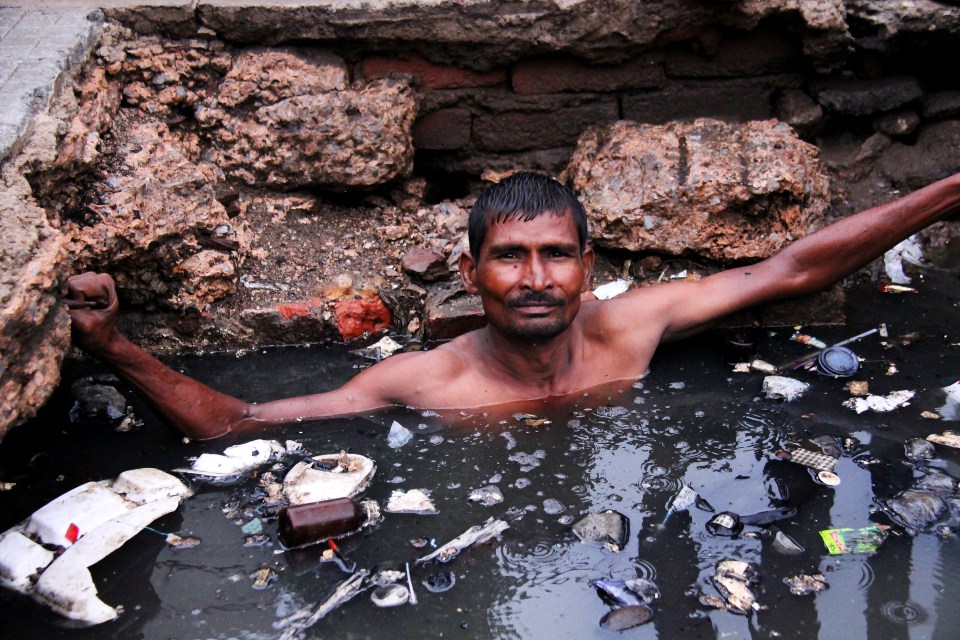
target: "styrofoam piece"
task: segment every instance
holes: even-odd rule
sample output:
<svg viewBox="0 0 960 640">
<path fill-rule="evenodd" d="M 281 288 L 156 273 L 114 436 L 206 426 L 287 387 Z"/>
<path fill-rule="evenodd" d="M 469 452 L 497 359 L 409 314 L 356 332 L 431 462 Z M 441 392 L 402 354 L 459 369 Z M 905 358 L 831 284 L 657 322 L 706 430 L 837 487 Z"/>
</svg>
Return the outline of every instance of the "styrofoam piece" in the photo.
<svg viewBox="0 0 960 640">
<path fill-rule="evenodd" d="M 177 469 L 174 471 L 214 477 L 222 477 L 239 475 L 260 465 L 267 462 L 273 458 L 286 452 L 286 448 L 277 441 L 260 439 L 226 448 L 223 454 L 214 454 L 206 453 L 199 455 L 189 468 Z"/>
<path fill-rule="evenodd" d="M 179 499 L 174 497 L 155 501 L 135 508 L 89 532 L 47 567 L 38 580 L 34 589 L 35 596 L 56 612 L 70 619 L 93 625 L 114 619 L 119 614 L 116 610 L 100 600 L 88 568 L 114 551 L 160 516 L 172 512 L 179 504 Z"/>
<path fill-rule="evenodd" d="M 54 554 L 17 531 L 8 531 L 0 535 L 0 584 L 21 591 L 31 586 L 30 578 L 48 565 L 54 559 Z"/>
<path fill-rule="evenodd" d="M 75 488 L 42 507 L 24 521 L 0 535 L 0 584 L 29 596 L 58 613 L 80 623 L 91 625 L 111 620 L 119 614 L 116 610 L 99 600 L 88 568 L 114 551 L 158 517 L 174 511 L 189 491 L 179 480 L 159 470 L 146 468 L 124 472 L 113 482 L 90 482 Z M 59 556 L 40 545 L 37 541 L 67 547 Z M 63 535 L 72 525 L 76 525 L 76 541 L 71 544 Z"/>
<path fill-rule="evenodd" d="M 627 291 L 631 283 L 631 280 L 619 279 L 594 288 L 593 293 L 597 299 L 602 300 L 610 299 L 619 295 Z"/>
<path fill-rule="evenodd" d="M 375 472 L 375 462 L 364 456 L 351 454 L 349 456 L 351 470 L 347 470 L 339 466 L 330 471 L 313 467 L 309 462 L 301 462 L 292 467 L 284 479 L 283 493 L 289 504 L 296 505 L 358 495 L 370 484 Z M 314 460 L 335 463 L 342 454 L 327 454 L 314 457 Z"/>
<path fill-rule="evenodd" d="M 790 402 L 802 396 L 809 388 L 809 384 L 795 379 L 782 376 L 766 376 L 763 381 L 762 385 L 762 389 L 767 398 Z"/>
<path fill-rule="evenodd" d="M 112 491 L 102 483 L 89 482 L 55 499 L 31 515 L 27 521 L 24 531 L 27 535 L 36 536 L 42 542 L 66 547 L 72 544 L 66 535 L 72 524 L 77 526 L 78 536 L 82 536 L 109 520 L 119 516 L 134 506 Z"/>
<path fill-rule="evenodd" d="M 126 471 L 120 474 L 112 484 L 111 489 L 126 499 L 139 505 L 170 497 L 182 498 L 188 495 L 189 489 L 177 478 L 157 469 L 151 468 L 142 468 Z"/>
</svg>

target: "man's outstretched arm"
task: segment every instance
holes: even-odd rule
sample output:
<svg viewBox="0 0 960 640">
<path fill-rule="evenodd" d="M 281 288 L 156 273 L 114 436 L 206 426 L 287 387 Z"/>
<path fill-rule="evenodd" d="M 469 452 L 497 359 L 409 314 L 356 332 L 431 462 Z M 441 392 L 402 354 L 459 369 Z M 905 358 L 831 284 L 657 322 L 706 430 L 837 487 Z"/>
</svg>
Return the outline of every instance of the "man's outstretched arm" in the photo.
<svg viewBox="0 0 960 640">
<path fill-rule="evenodd" d="M 122 379 L 129 384 L 169 423 L 187 436 L 196 439 L 210 439 L 241 430 L 304 419 L 320 418 L 351 414 L 387 406 L 392 403 L 379 397 L 375 376 L 368 376 L 363 380 L 357 379 L 337 391 L 257 404 L 248 403 L 217 391 L 169 368 L 132 343 L 116 329 L 114 322 L 118 307 L 113 281 L 105 274 L 84 273 L 70 278 L 68 299 L 98 301 L 97 308 L 73 308 L 71 312 L 75 344 L 104 362 Z"/>
<path fill-rule="evenodd" d="M 695 283 L 673 283 L 657 291 L 663 326 L 663 340 L 676 339 L 706 328 L 723 316 L 757 304 L 808 294 L 821 290 L 875 260 L 897 243 L 936 221 L 960 211 L 960 173 L 890 202 L 852 215 L 794 242 L 772 257 L 753 265 L 723 271 Z"/>
</svg>

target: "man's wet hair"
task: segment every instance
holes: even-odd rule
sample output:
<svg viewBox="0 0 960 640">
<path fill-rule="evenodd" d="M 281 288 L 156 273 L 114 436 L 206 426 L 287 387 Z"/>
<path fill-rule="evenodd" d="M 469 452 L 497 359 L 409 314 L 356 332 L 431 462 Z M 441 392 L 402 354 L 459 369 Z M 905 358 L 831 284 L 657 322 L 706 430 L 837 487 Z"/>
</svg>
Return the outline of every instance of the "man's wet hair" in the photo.
<svg viewBox="0 0 960 640">
<path fill-rule="evenodd" d="M 515 220 L 529 221 L 546 212 L 558 217 L 565 215 L 569 212 L 573 217 L 578 233 L 580 252 L 584 252 L 588 238 L 588 227 L 585 209 L 571 190 L 552 178 L 533 172 L 518 172 L 483 190 L 473 205 L 468 222 L 468 237 L 471 255 L 477 260 L 488 228 L 494 224 Z"/>
</svg>

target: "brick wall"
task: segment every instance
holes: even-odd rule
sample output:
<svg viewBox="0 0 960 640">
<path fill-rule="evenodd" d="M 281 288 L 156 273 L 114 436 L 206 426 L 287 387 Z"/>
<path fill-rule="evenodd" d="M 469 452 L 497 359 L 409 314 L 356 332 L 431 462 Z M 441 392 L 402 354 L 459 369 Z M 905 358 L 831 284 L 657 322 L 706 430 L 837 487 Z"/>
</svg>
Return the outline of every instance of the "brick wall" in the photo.
<svg viewBox="0 0 960 640">
<path fill-rule="evenodd" d="M 412 79 L 419 93 L 419 115 L 413 131 L 420 167 L 474 173 L 521 168 L 557 171 L 566 163 L 579 135 L 589 127 L 623 118 L 657 124 L 681 118 L 714 117 L 735 120 L 772 118 L 775 98 L 781 92 L 801 86 L 804 61 L 797 40 L 787 34 L 761 30 L 749 33 L 717 33 L 629 55 L 625 52 L 618 64 L 590 64 L 565 53 L 522 58 L 509 65 L 481 71 L 462 66 L 433 62 L 418 54 L 373 55 L 359 59 L 353 69 L 357 80 L 399 75 Z"/>
</svg>

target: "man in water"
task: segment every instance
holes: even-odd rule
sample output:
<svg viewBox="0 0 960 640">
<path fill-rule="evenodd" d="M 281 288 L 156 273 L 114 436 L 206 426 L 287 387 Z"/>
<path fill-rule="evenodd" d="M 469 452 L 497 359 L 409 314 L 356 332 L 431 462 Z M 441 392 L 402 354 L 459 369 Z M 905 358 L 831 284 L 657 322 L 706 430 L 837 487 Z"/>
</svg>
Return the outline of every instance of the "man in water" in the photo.
<svg viewBox="0 0 960 640">
<path fill-rule="evenodd" d="M 645 373 L 658 344 L 697 333 L 724 316 L 750 306 L 818 291 L 871 262 L 897 243 L 935 221 L 960 210 L 960 173 L 891 202 L 853 215 L 801 239 L 762 262 L 717 273 L 695 282 L 682 282 L 637 289 L 607 301 L 580 300 L 588 285 L 595 254 L 587 245 L 586 213 L 572 192 L 549 177 L 520 172 L 486 189 L 473 206 L 469 222 L 470 251 L 460 258 L 459 269 L 466 291 L 480 296 L 488 324 L 429 351 L 399 354 L 372 366 L 335 391 L 256 404 L 251 404 L 215 391 L 166 367 L 120 334 L 114 324 L 118 306 L 112 278 L 102 274 L 85 273 L 69 280 L 69 298 L 100 300 L 105 308 L 71 310 L 75 343 L 103 361 L 148 400 L 170 423 L 191 438 L 205 439 L 259 426 L 368 412 L 394 406 L 434 409 L 473 408 L 562 396 L 617 381 L 633 380 Z"/>
</svg>

